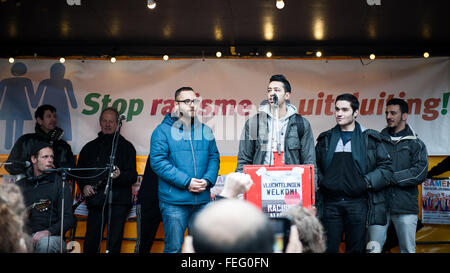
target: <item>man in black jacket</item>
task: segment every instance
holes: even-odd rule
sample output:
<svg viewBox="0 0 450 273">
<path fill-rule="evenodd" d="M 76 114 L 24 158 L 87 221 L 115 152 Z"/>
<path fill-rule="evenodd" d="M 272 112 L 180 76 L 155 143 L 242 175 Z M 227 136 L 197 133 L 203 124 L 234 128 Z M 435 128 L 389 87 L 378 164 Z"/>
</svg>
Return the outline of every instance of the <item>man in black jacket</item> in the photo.
<svg viewBox="0 0 450 273">
<path fill-rule="evenodd" d="M 137 237 L 135 249 L 135 253 L 149 253 L 152 247 L 158 227 L 162 220 L 159 206 L 158 189 L 158 177 L 151 167 L 150 158 L 150 154 L 147 160 L 146 165 L 142 181 L 138 192 L 136 209 L 137 221 L 136 225 L 137 229 Z"/>
<path fill-rule="evenodd" d="M 54 154 L 54 164 L 56 168 L 62 167 L 71 168 L 75 166 L 75 162 L 71 147 L 67 142 L 61 139 L 63 135 L 63 130 L 56 126 L 57 121 L 56 114 L 56 108 L 51 105 L 42 105 L 36 109 L 35 115 L 36 123 L 35 129 L 35 133 L 26 134 L 22 136 L 17 140 L 12 149 L 6 162 L 12 162 L 12 165 L 5 165 L 5 169 L 12 175 L 18 175 L 18 180 L 24 176 L 27 168 L 26 165 L 21 163 L 30 160 L 32 147 L 38 142 L 46 142 L 53 148 Z M 31 170 L 31 166 L 27 167 Z"/>
<path fill-rule="evenodd" d="M 120 253 L 123 234 L 124 226 L 132 205 L 132 185 L 137 182 L 136 159 L 136 151 L 133 145 L 118 133 L 118 144 L 114 163 L 115 169 L 112 175 L 112 195 L 111 222 L 109 242 L 109 253 Z M 101 230 L 102 222 L 106 225 L 108 218 L 108 202 L 104 192 L 105 190 L 108 171 L 91 171 L 83 172 L 79 171 L 79 176 L 92 177 L 88 179 L 80 179 L 76 182 L 86 198 L 88 212 L 87 227 L 84 245 L 84 252 L 99 252 L 103 230 Z M 105 168 L 109 164 L 113 141 L 114 134 L 118 127 L 119 114 L 115 108 L 105 108 L 100 115 L 100 122 L 101 132 L 98 133 L 98 137 L 85 145 L 81 150 L 78 161 L 77 168 Z"/>
<path fill-rule="evenodd" d="M 327 237 L 327 252 L 338 253 L 343 233 L 345 233 L 345 252 L 364 252 L 366 244 L 366 228 L 368 224 L 386 224 L 386 215 L 383 190 L 387 185 L 392 175 L 391 158 L 382 144 L 381 135 L 376 131 L 362 127 L 356 120 L 359 110 L 359 103 L 356 97 L 351 94 L 343 94 L 336 97 L 335 108 L 335 116 L 337 125 L 333 128 L 320 134 L 317 140 L 316 150 L 318 174 L 317 209 L 318 216 L 322 221 Z"/>
<path fill-rule="evenodd" d="M 393 98 L 387 102 L 386 115 L 387 127 L 381 131 L 381 134 L 386 137 L 388 141 L 386 147 L 392 159 L 392 168 L 394 172 L 393 176 L 386 191 L 387 219 L 387 225 L 373 225 L 369 226 L 369 241 L 374 241 L 379 243 L 381 250 L 386 240 L 386 236 L 389 225 L 392 220 L 397 234 L 401 253 L 415 253 L 416 228 L 418 219 L 417 214 L 419 213 L 418 202 L 418 187 L 426 178 L 428 166 L 428 157 L 425 145 L 418 137 L 409 124 L 407 124 L 408 110 L 408 105 L 403 99 Z"/>
<path fill-rule="evenodd" d="M 17 181 L 17 185 L 21 188 L 29 214 L 27 224 L 29 231 L 32 236 L 32 240 L 34 247 L 34 252 L 39 253 L 57 253 L 61 251 L 60 241 L 62 202 L 62 184 L 61 177 L 55 173 L 49 174 L 44 174 L 45 170 L 54 168 L 53 164 L 54 160 L 52 147 L 48 144 L 44 142 L 36 142 L 31 151 L 31 156 L 32 168 L 27 170 L 27 177 Z M 69 187 L 65 184 L 64 191 L 64 209 L 63 230 L 64 234 L 74 225 L 74 219 L 71 208 L 73 200 Z M 65 245 L 63 241 L 62 251 L 65 252 Z"/>
</svg>

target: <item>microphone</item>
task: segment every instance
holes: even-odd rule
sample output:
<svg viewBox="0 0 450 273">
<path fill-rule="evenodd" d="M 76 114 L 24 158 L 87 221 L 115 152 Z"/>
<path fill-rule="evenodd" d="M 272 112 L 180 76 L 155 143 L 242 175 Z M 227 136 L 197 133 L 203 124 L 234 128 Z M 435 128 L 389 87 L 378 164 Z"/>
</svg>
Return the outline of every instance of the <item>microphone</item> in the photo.
<svg viewBox="0 0 450 273">
<path fill-rule="evenodd" d="M 122 114 L 121 114 L 118 119 L 118 122 L 120 122 L 126 119 L 126 115 Z"/>
<path fill-rule="evenodd" d="M 48 168 L 50 169 L 45 169 L 41 172 L 46 173 L 60 173 L 64 171 L 64 170 L 69 171 L 73 170 L 71 169 L 73 168 Z"/>
<path fill-rule="evenodd" d="M 273 96 L 273 99 L 274 105 L 278 105 L 278 97 L 275 93 Z"/>
<path fill-rule="evenodd" d="M 5 165 L 12 165 L 19 166 L 27 168 L 32 165 L 31 164 L 29 161 L 10 161 L 12 162 L 7 162 L 0 164 L 4 166 Z"/>
</svg>

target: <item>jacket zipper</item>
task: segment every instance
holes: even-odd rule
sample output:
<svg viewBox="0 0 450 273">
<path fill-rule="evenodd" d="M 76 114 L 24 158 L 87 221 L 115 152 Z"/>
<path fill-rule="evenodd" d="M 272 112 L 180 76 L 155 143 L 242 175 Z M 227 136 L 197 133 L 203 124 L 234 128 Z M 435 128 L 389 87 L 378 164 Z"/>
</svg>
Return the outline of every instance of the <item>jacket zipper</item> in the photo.
<svg viewBox="0 0 450 273">
<path fill-rule="evenodd" d="M 192 128 L 190 131 L 190 135 L 189 140 L 192 154 L 193 158 L 194 170 L 194 175 L 197 179 L 197 177 L 196 162 L 194 150 L 192 140 Z M 194 204 L 197 204 L 197 195 L 194 195 Z"/>
<path fill-rule="evenodd" d="M 189 141 L 190 141 L 191 150 L 193 158 L 194 168 L 194 173 L 195 177 L 197 177 L 196 164 L 195 156 L 193 147 L 192 138 L 192 132 L 191 132 Z M 195 201 L 194 199 L 194 204 L 197 204 L 197 196 L 195 193 L 194 197 Z"/>
<path fill-rule="evenodd" d="M 190 141 L 191 150 L 193 158 L 194 168 L 194 174 L 196 178 L 197 176 L 196 165 L 196 161 L 193 147 L 192 138 L 192 132 L 191 132 L 189 141 Z"/>
</svg>

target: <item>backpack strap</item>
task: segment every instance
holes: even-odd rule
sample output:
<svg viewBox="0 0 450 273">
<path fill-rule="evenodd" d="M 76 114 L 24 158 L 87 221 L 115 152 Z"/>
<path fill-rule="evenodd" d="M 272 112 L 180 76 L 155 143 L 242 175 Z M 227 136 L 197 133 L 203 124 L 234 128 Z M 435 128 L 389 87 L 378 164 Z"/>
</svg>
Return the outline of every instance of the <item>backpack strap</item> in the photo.
<svg viewBox="0 0 450 273">
<path fill-rule="evenodd" d="M 302 116 L 299 114 L 297 114 L 295 115 L 296 119 L 297 130 L 299 141 L 303 137 L 304 131 L 304 124 Z"/>
<path fill-rule="evenodd" d="M 260 113 L 258 112 L 256 117 L 257 123 L 256 133 L 257 137 L 256 139 L 260 138 L 259 137 L 259 121 Z"/>
</svg>

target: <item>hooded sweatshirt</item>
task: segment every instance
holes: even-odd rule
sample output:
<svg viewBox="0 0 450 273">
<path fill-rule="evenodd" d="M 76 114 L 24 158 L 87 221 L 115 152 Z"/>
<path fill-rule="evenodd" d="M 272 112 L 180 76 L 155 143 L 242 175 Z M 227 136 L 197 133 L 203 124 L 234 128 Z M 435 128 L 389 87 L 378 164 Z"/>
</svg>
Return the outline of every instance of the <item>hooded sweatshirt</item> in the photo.
<svg viewBox="0 0 450 273">
<path fill-rule="evenodd" d="M 275 117 L 271 113 L 269 104 L 259 106 L 259 112 L 265 112 L 268 116 L 267 120 L 268 122 L 268 140 L 267 147 L 270 152 L 270 150 L 273 152 L 266 153 L 263 165 L 273 165 L 274 160 L 273 153 L 277 148 L 277 142 L 276 144 L 277 136 L 277 132 L 276 128 L 277 124 Z M 286 114 L 283 118 L 279 119 L 278 125 L 281 131 L 280 144 L 281 142 L 281 151 L 284 151 L 284 147 L 285 137 L 287 126 L 289 122 L 289 118 L 297 113 L 297 108 L 291 104 L 286 104 Z M 285 162 L 284 155 L 283 156 L 283 162 Z M 272 147 L 272 149 L 269 148 Z"/>
</svg>

